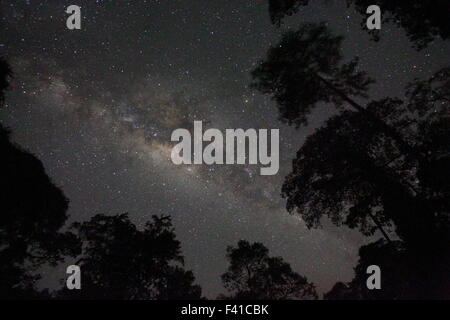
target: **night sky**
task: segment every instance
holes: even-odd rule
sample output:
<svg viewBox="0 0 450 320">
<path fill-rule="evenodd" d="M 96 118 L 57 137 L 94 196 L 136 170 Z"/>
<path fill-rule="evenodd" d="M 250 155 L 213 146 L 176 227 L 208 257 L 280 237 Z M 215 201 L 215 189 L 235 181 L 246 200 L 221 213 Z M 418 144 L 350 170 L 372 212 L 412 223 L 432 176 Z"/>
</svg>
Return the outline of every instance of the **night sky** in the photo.
<svg viewBox="0 0 450 320">
<path fill-rule="evenodd" d="M 316 284 L 320 293 L 328 291 L 336 281 L 351 281 L 359 247 L 372 240 L 346 228 L 333 226 L 325 220 L 323 229 L 307 230 L 300 217 L 288 215 L 280 192 L 283 179 L 291 171 L 291 161 L 307 136 L 335 111 L 325 106 L 310 116 L 309 126 L 297 130 L 280 123 L 274 102 L 249 88 L 250 73 L 271 45 L 275 45 L 283 32 L 304 22 L 327 21 L 334 32 L 345 36 L 343 53 L 347 61 L 357 55 L 361 58 L 361 68 L 378 81 L 371 89 L 371 98 L 402 96 L 404 84 L 417 77 L 428 77 L 448 62 L 449 45 L 437 41 L 418 53 L 401 30 L 391 25 L 382 25 L 381 42 L 372 42 L 368 34 L 360 28 L 361 16 L 342 2 L 313 1 L 279 28 L 270 24 L 267 0 L 148 0 L 124 1 L 114 0 L 28 1 L 2 0 L 0 54 L 9 59 L 15 73 L 1 116 L 1 123 L 12 129 L 14 141 L 34 153 L 43 163 L 47 172 L 70 200 L 69 222 L 86 220 L 98 213 L 112 214 L 128 212 L 135 223 L 142 225 L 154 214 L 172 215 L 177 237 L 181 242 L 187 268 L 192 269 L 206 296 L 212 298 L 224 291 L 219 277 L 226 270 L 225 248 L 241 239 L 261 242 L 270 249 L 270 255 L 281 256 L 298 272 Z M 192 128 L 194 120 L 203 120 L 205 128 L 251 128 L 280 129 L 280 170 L 276 176 L 260 176 L 258 166 L 236 165 L 209 166 L 205 165 L 175 166 L 170 159 L 172 130 L 179 128 Z M 66 8 L 72 4 L 81 6 L 82 30 L 66 29 Z M 42 287 L 55 287 L 65 275 L 65 265 L 55 269 L 46 268 Z"/>
</svg>

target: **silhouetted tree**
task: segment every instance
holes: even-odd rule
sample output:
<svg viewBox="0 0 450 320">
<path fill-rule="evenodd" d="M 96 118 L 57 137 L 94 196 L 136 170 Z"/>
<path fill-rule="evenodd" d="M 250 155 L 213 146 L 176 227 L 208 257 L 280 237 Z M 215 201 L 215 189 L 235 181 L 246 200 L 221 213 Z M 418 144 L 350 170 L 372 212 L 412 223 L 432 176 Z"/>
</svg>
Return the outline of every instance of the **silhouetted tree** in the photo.
<svg viewBox="0 0 450 320">
<path fill-rule="evenodd" d="M 363 72 L 358 70 L 358 58 L 346 63 L 342 62 L 341 46 L 343 37 L 334 35 L 330 32 L 325 23 L 316 24 L 312 23 L 306 23 L 301 25 L 298 31 L 291 31 L 284 34 L 280 42 L 269 49 L 267 56 L 252 73 L 254 81 L 251 86 L 264 93 L 271 95 L 273 100 L 277 103 L 281 121 L 299 126 L 307 123 L 307 117 L 312 110 L 318 106 L 324 107 L 323 103 L 331 103 L 340 108 L 346 104 L 360 112 L 363 108 L 349 98 L 354 97 L 367 97 L 366 93 L 369 86 L 373 81 Z"/>
<path fill-rule="evenodd" d="M 337 282 L 329 292 L 324 295 L 324 299 L 333 300 L 360 300 L 391 299 L 450 299 L 450 294 L 448 291 L 449 286 L 448 265 L 441 262 L 440 266 L 441 270 L 436 270 L 434 263 L 427 259 L 434 259 L 426 252 L 419 252 L 408 249 L 403 241 L 397 241 L 387 242 L 382 240 L 361 247 L 359 251 L 360 258 L 358 264 L 355 268 L 355 277 L 351 282 L 347 283 Z M 381 290 L 369 290 L 366 283 L 368 278 L 367 269 L 371 265 L 376 265 L 380 267 L 381 273 Z"/>
<path fill-rule="evenodd" d="M 392 22 L 404 29 L 410 40 L 415 44 L 416 48 L 421 49 L 425 47 L 431 42 L 436 39 L 448 40 L 450 36 L 450 21 L 449 17 L 450 7 L 450 3 L 446 0 L 401 1 L 399 0 L 347 0 L 347 5 L 354 5 L 356 9 L 364 17 L 361 25 L 363 30 L 367 30 L 371 33 L 374 40 L 379 40 L 379 30 L 368 30 L 365 23 L 367 18 L 366 10 L 371 5 L 379 5 L 382 11 L 382 17 L 383 23 Z M 269 11 L 272 23 L 278 26 L 282 23 L 283 17 L 295 14 L 301 6 L 305 6 L 309 4 L 310 0 L 269 0 Z"/>
<path fill-rule="evenodd" d="M 399 203 L 421 210 L 426 206 L 422 198 L 414 195 L 418 190 L 411 172 L 430 162 L 426 146 L 418 143 L 417 138 L 423 136 L 423 132 L 411 137 L 409 126 L 431 122 L 429 112 L 435 110 L 442 114 L 448 107 L 448 93 L 445 89 L 447 70 L 440 70 L 429 83 L 417 82 L 409 88 L 411 102 L 407 105 L 396 99 L 386 99 L 371 102 L 365 107 L 354 101 L 351 96 L 364 96 L 370 81 L 362 71 L 356 72 L 356 60 L 348 64 L 340 64 L 339 46 L 342 38 L 331 35 L 324 25 L 305 24 L 296 32 L 286 33 L 279 45 L 270 49 L 266 61 L 253 71 L 254 86 L 262 92 L 271 95 L 277 103 L 281 119 L 297 126 L 307 121 L 307 116 L 312 109 L 331 102 L 340 110 L 344 106 L 351 107 L 329 121 L 326 126 L 309 138 L 298 154 L 293 173 L 287 178 L 283 188 L 283 195 L 288 198 L 288 210 L 298 209 L 309 226 L 317 226 L 323 214 L 329 215 L 336 224 L 343 222 L 342 216 L 348 214 L 347 225 L 358 226 L 365 234 L 372 234 L 374 229 L 366 226 L 368 216 L 382 231 L 382 225 L 399 214 L 396 206 L 384 211 L 371 212 L 366 208 L 377 208 L 383 199 L 385 204 Z M 409 113 L 418 111 L 421 107 L 423 116 L 420 120 L 412 119 Z M 432 95 L 433 100 L 426 106 L 419 102 Z M 428 223 L 418 225 L 416 220 L 412 225 L 429 227 Z M 403 167 L 394 166 L 399 158 Z M 412 215 L 418 219 L 425 219 L 424 215 Z M 402 217 L 397 222 L 406 220 Z"/>
<path fill-rule="evenodd" d="M 332 34 L 324 23 L 317 24 L 311 23 L 305 23 L 295 32 L 288 32 L 284 34 L 279 44 L 270 48 L 266 58 L 252 73 L 254 80 L 251 86 L 263 93 L 271 95 L 277 104 L 281 120 L 298 127 L 307 123 L 307 117 L 315 107 L 329 107 L 330 103 L 340 110 L 344 107 L 360 112 L 369 121 L 378 127 L 385 135 L 394 140 L 397 146 L 406 154 L 419 160 L 423 158 L 419 151 L 408 143 L 395 128 L 367 108 L 356 102 L 355 98 L 367 98 L 367 91 L 373 80 L 368 77 L 365 72 L 358 70 L 358 57 L 347 63 L 343 63 L 340 49 L 343 38 Z"/>
<path fill-rule="evenodd" d="M 5 92 L 8 88 L 9 86 L 9 81 L 12 76 L 12 71 L 9 64 L 7 62 L 3 57 L 0 57 L 0 103 L 3 103 L 4 99 Z"/>
<path fill-rule="evenodd" d="M 358 112 L 347 111 L 329 120 L 325 126 L 309 137 L 298 153 L 293 163 L 293 172 L 287 177 L 283 187 L 283 194 L 288 200 L 287 206 L 289 211 L 295 210 L 302 215 L 308 226 L 318 226 L 322 215 L 327 215 L 337 224 L 344 223 L 351 227 L 358 227 L 364 234 L 371 235 L 375 230 L 375 226 L 383 232 L 382 227 L 389 225 L 389 221 L 393 221 L 397 229 L 397 234 L 405 240 L 423 242 L 422 236 L 433 237 L 437 235 L 438 221 L 447 215 L 448 203 L 448 183 L 438 176 L 449 172 L 448 143 L 449 118 L 442 115 L 449 110 L 448 97 L 434 95 L 435 102 L 428 105 L 428 111 L 425 104 L 420 105 L 422 117 L 411 118 L 407 113 L 420 111 L 414 106 L 418 93 L 417 85 L 410 103 L 405 105 L 398 100 L 386 99 L 370 103 L 367 109 L 398 128 L 403 127 L 403 139 L 412 141 L 415 147 L 427 155 L 423 161 L 413 161 L 396 147 L 393 141 Z M 447 72 L 444 68 L 431 79 L 437 79 Z M 440 84 L 446 86 L 447 82 Z"/>
<path fill-rule="evenodd" d="M 309 4 L 309 0 L 269 0 L 269 12 L 272 23 L 278 26 L 280 26 L 283 18 L 294 14 L 298 11 L 300 6 L 305 6 Z"/>
<path fill-rule="evenodd" d="M 106 299 L 145 300 L 156 299 L 160 300 L 173 299 L 199 299 L 201 295 L 201 288 L 193 283 L 195 279 L 191 271 L 186 271 L 182 268 L 183 260 L 180 249 L 180 242 L 176 240 L 170 217 L 162 217 L 152 216 L 152 220 L 146 223 L 143 229 L 139 230 L 129 219 L 127 213 L 113 216 L 96 215 L 90 221 L 82 223 L 76 223 L 72 226 L 83 242 L 82 254 L 77 263 L 80 267 L 82 286 L 81 290 L 73 290 L 63 289 L 59 296 L 66 299 Z"/>
<path fill-rule="evenodd" d="M 404 29 L 408 37 L 414 44 L 417 49 L 423 49 L 431 42 L 436 39 L 446 40 L 450 38 L 450 2 L 445 0 L 398 1 L 388 0 L 346 0 L 350 4 L 354 4 L 356 9 L 365 17 L 361 24 L 363 29 L 367 30 L 366 23 L 366 10 L 371 5 L 379 5 L 382 11 L 382 23 L 391 22 Z M 381 32 L 378 30 L 369 30 L 377 41 Z"/>
<path fill-rule="evenodd" d="M 360 258 L 358 264 L 355 268 L 355 277 L 351 282 L 347 283 L 337 282 L 329 292 L 324 295 L 324 299 L 333 300 L 357 300 L 388 299 L 413 299 L 419 289 L 417 285 L 420 280 L 413 282 L 409 282 L 408 279 L 413 279 L 410 274 L 416 270 L 415 267 L 405 253 L 406 251 L 401 241 L 396 241 L 388 242 L 380 240 L 360 248 L 359 252 Z M 368 276 L 366 272 L 368 266 L 375 265 L 380 266 L 381 274 L 381 290 L 369 290 L 366 283 Z"/>
<path fill-rule="evenodd" d="M 246 299 L 259 300 L 263 299 L 270 300 L 309 299 L 317 299 L 317 294 L 314 285 L 308 282 L 306 278 L 293 271 L 288 263 L 284 262 L 282 258 L 278 257 L 269 257 L 267 248 L 260 243 L 251 243 L 241 240 L 236 248 L 231 246 L 227 248 L 227 257 L 230 262 L 229 270 L 221 276 L 224 285 L 231 295 L 229 296 L 219 296 L 219 299 Z"/>
<path fill-rule="evenodd" d="M 55 186 L 47 175 L 41 162 L 33 155 L 11 142 L 8 130 L 0 125 L 0 190 L 1 188 L 0 216 L 0 299 L 36 299 L 50 296 L 46 293 L 39 293 L 34 285 L 40 277 L 35 271 L 44 264 L 50 264 L 54 265 L 63 260 L 64 256 L 77 254 L 79 247 L 79 243 L 73 234 L 60 232 L 67 218 L 66 214 L 68 202 L 61 190 Z M 11 69 L 4 59 L 0 59 L 0 96 L 3 100 L 5 90 L 9 84 L 8 79 L 11 75 Z"/>
<path fill-rule="evenodd" d="M 442 297 L 438 279 L 449 279 L 449 271 L 442 266 L 449 265 L 450 252 L 445 243 L 449 243 L 449 182 L 445 178 L 450 174 L 449 148 L 450 112 L 449 69 L 445 68 L 437 72 L 431 79 L 424 81 L 417 80 L 407 87 L 407 102 L 391 98 L 369 102 L 364 106 L 353 98 L 363 97 L 370 81 L 363 72 L 357 70 L 356 59 L 347 65 L 340 62 L 339 46 L 342 38 L 333 36 L 324 25 L 304 24 L 299 31 L 285 34 L 279 45 L 270 49 L 267 57 L 253 73 L 255 81 L 252 85 L 264 93 L 270 94 L 277 103 L 281 119 L 297 126 L 305 123 L 312 108 L 334 105 L 340 112 L 308 138 L 297 154 L 297 158 L 293 162 L 293 170 L 283 185 L 283 195 L 287 200 L 287 207 L 290 212 L 301 214 L 308 227 L 320 227 L 322 216 L 326 215 L 337 225 L 345 224 L 352 228 L 358 228 L 363 234 L 370 235 L 379 229 L 389 243 L 391 240 L 386 230 L 393 223 L 397 235 L 403 240 L 409 256 L 414 257 L 422 255 L 421 266 L 412 266 L 418 270 L 432 272 L 435 286 L 421 292 L 423 297 Z"/>
</svg>

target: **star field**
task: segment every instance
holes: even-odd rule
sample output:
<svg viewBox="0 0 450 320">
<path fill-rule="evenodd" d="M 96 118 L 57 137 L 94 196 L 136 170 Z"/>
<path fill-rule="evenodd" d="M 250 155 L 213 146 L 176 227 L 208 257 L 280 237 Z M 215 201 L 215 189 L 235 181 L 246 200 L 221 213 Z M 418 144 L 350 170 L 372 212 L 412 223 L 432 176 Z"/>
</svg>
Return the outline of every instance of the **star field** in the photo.
<svg viewBox="0 0 450 320">
<path fill-rule="evenodd" d="M 446 62 L 448 46 L 436 43 L 419 52 L 413 49 L 402 31 L 391 25 L 382 26 L 382 41 L 375 43 L 360 27 L 361 16 L 343 3 L 313 3 L 286 20 L 286 24 L 279 29 L 271 25 L 266 1 L 215 0 L 115 1 L 20 1 L 4 0 L 2 5 L 0 51 L 11 63 L 15 72 L 11 90 L 7 96 L 7 107 L 1 111 L 1 121 L 12 129 L 14 140 L 37 155 L 43 162 L 48 173 L 70 200 L 69 222 L 86 220 L 95 214 L 128 212 L 135 223 L 143 224 L 154 214 L 171 214 L 186 260 L 186 267 L 192 269 L 206 296 L 212 298 L 223 291 L 219 276 L 226 270 L 225 248 L 241 239 L 261 242 L 269 248 L 271 255 L 281 255 L 294 269 L 316 284 L 320 293 L 329 290 L 336 281 L 349 281 L 352 277 L 359 246 L 371 240 L 345 228 L 337 228 L 324 220 L 324 229 L 308 230 L 300 218 L 287 213 L 280 191 L 284 177 L 290 172 L 292 160 L 306 137 L 335 112 L 325 106 L 311 115 L 308 127 L 297 130 L 282 124 L 277 118 L 277 111 L 272 101 L 249 88 L 250 72 L 265 55 L 268 48 L 277 42 L 281 33 L 306 21 L 327 21 L 334 32 L 345 36 L 343 54 L 348 60 L 357 55 L 361 57 L 361 67 L 377 80 L 371 91 L 372 98 L 402 95 L 404 85 L 413 78 L 429 76 Z M 204 165 L 174 166 L 170 160 L 170 133 L 177 128 L 192 128 L 194 120 L 202 120 L 211 128 L 280 128 L 280 170 L 276 176 L 260 176 L 258 166 L 210 166 Z M 65 8 L 72 4 L 80 5 L 82 14 L 82 30 L 67 30 Z M 41 285 L 55 287 L 64 275 L 64 268 L 48 269 Z"/>
</svg>

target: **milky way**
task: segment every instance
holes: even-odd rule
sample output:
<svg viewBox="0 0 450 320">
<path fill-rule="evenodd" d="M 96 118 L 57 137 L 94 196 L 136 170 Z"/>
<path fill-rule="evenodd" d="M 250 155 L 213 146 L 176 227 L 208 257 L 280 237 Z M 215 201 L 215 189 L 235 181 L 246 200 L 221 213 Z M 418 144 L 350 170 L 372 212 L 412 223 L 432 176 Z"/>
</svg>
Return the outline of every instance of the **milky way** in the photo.
<svg viewBox="0 0 450 320">
<path fill-rule="evenodd" d="M 336 281 L 351 280 L 359 246 L 371 240 L 345 228 L 333 226 L 325 220 L 323 229 L 308 230 L 299 216 L 290 216 L 280 195 L 282 181 L 291 169 L 291 161 L 306 137 L 335 111 L 325 106 L 310 116 L 309 127 L 296 130 L 279 123 L 275 106 L 268 98 L 249 89 L 250 72 L 284 31 L 306 21 L 328 21 L 332 30 L 347 37 L 343 50 L 347 60 L 359 54 L 362 66 L 379 82 L 372 89 L 372 97 L 401 96 L 403 86 L 412 78 L 429 76 L 447 61 L 443 44 L 434 44 L 419 53 L 412 49 L 402 31 L 384 25 L 382 42 L 374 43 L 360 27 L 361 16 L 343 4 L 312 4 L 293 17 L 280 30 L 271 25 L 266 1 L 218 1 L 204 0 L 182 1 L 46 1 L 33 5 L 33 1 L 5 1 L 2 7 L 0 51 L 11 63 L 15 72 L 11 90 L 7 96 L 7 106 L 1 113 L 2 123 L 12 128 L 14 140 L 37 155 L 43 162 L 48 173 L 70 200 L 70 222 L 85 220 L 98 213 L 110 214 L 128 212 L 135 223 L 141 225 L 153 214 L 172 215 L 177 236 L 181 242 L 187 268 L 192 269 L 206 296 L 214 297 L 223 291 L 219 278 L 227 267 L 225 257 L 226 246 L 235 244 L 240 239 L 259 241 L 268 247 L 272 255 L 281 255 L 297 271 L 316 284 L 320 292 L 328 291 Z M 191 129 L 194 120 L 202 120 L 208 128 L 280 128 L 280 170 L 276 176 L 260 176 L 258 166 L 240 165 L 202 165 L 174 166 L 170 159 L 170 133 L 177 128 Z M 65 7 L 76 3 L 82 7 L 82 30 L 69 31 L 65 25 Z M 64 278 L 64 268 L 47 269 L 42 286 L 56 287 L 59 279 Z"/>
</svg>

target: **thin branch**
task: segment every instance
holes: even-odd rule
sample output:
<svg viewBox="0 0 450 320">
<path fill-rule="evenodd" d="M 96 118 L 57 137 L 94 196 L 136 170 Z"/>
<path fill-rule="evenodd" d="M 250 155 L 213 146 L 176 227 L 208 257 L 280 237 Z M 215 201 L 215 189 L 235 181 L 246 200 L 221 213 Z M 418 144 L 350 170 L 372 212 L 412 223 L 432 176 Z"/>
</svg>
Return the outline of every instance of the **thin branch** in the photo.
<svg viewBox="0 0 450 320">
<path fill-rule="evenodd" d="M 369 215 L 372 219 L 387 241 L 390 243 L 392 242 L 385 230 L 384 230 L 382 226 L 373 214 L 369 211 Z"/>
</svg>

